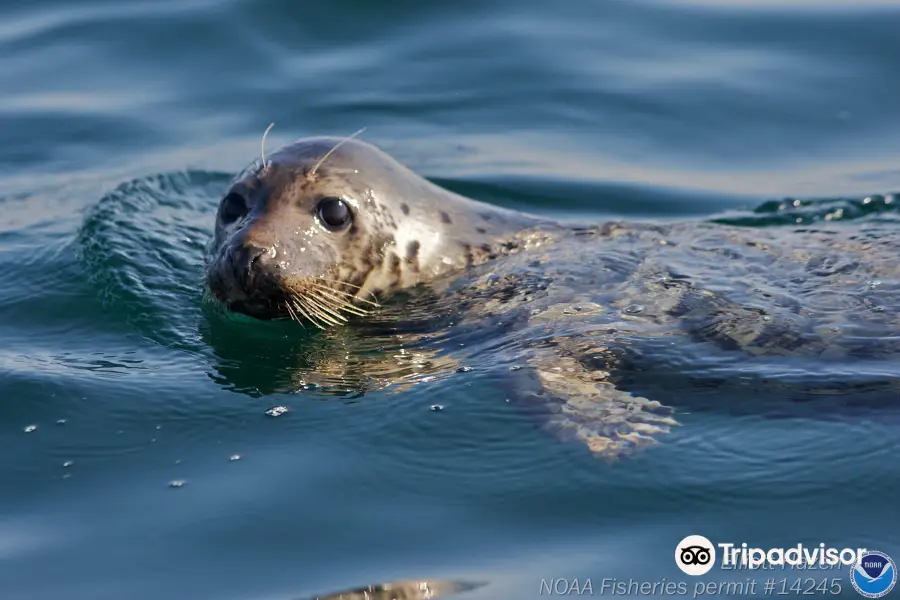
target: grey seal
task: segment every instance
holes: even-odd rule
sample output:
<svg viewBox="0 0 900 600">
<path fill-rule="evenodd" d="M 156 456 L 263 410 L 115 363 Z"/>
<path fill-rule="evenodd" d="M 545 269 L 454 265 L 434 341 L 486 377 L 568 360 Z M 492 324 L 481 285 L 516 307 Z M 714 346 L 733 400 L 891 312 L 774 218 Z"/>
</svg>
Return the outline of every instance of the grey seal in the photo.
<svg viewBox="0 0 900 600">
<path fill-rule="evenodd" d="M 761 206 L 759 215 L 779 217 L 779 224 L 702 221 L 656 223 L 614 222 L 575 227 L 488 205 L 447 191 L 423 179 L 374 146 L 357 140 L 317 138 L 296 141 L 237 177 L 220 204 L 207 270 L 209 291 L 233 310 L 264 319 L 286 317 L 328 328 L 359 314 L 366 323 L 370 310 L 397 291 L 424 285 L 459 310 L 451 328 L 501 337 L 489 346 L 491 365 L 515 364 L 513 400 L 537 407 L 545 428 L 560 437 L 579 441 L 597 456 L 616 457 L 653 443 L 677 424 L 675 410 L 657 399 L 671 397 L 678 381 L 689 395 L 699 389 L 692 373 L 716 373 L 701 384 L 720 391 L 723 398 L 754 388 L 757 408 L 771 401 L 809 405 L 805 400 L 852 397 L 854 403 L 883 405 L 900 391 L 896 359 L 900 352 L 900 240 L 894 195 L 875 196 L 851 202 L 807 222 L 780 219 L 779 214 L 805 209 L 802 201 Z M 857 214 L 844 224 L 834 215 Z M 457 368 L 450 351 L 444 365 Z"/>
</svg>

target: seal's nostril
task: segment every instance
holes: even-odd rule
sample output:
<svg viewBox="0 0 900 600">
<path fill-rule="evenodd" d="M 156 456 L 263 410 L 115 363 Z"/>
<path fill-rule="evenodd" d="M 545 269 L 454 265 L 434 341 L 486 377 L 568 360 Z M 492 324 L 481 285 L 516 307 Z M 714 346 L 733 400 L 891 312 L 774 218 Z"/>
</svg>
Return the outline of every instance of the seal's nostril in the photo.
<svg viewBox="0 0 900 600">
<path fill-rule="evenodd" d="M 250 286 L 255 277 L 265 265 L 264 256 L 269 253 L 268 249 L 250 245 L 239 244 L 232 247 L 227 259 L 233 278 L 246 288 Z"/>
<path fill-rule="evenodd" d="M 268 249 L 252 245 L 242 245 L 237 249 L 240 265 L 248 269 L 261 266 L 259 261 L 268 253 Z"/>
<path fill-rule="evenodd" d="M 265 249 L 253 247 L 249 249 L 249 264 L 251 267 L 257 264 L 262 256 L 263 256 L 269 252 Z"/>
</svg>

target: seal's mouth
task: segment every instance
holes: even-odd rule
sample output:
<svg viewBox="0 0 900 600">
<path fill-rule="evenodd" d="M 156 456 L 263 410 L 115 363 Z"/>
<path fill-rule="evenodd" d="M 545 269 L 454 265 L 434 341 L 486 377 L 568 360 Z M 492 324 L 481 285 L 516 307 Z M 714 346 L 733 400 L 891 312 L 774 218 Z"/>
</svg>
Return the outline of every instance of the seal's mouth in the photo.
<svg viewBox="0 0 900 600">
<path fill-rule="evenodd" d="M 278 302 L 271 302 L 246 300 L 244 301 L 226 302 L 225 305 L 230 311 L 242 314 L 261 320 L 271 320 L 289 317 L 289 313 L 283 309 L 283 304 Z"/>
<path fill-rule="evenodd" d="M 218 262 L 212 264 L 207 271 L 206 283 L 211 294 L 225 306 L 228 310 L 261 320 L 289 319 L 323 329 L 328 327 L 346 324 L 352 316 L 368 316 L 379 304 L 375 298 L 362 297 L 359 286 L 324 276 L 310 277 L 284 277 L 279 273 L 268 270 L 248 276 L 235 277 L 229 265 Z"/>
<path fill-rule="evenodd" d="M 232 312 L 242 314 L 260 320 L 272 320 L 282 318 L 290 318 L 289 312 L 284 307 L 289 298 L 286 294 L 278 292 L 264 295 L 253 293 L 252 289 L 248 295 L 244 290 L 225 287 L 220 279 L 213 275 L 207 275 L 206 286 L 208 291 L 223 307 Z"/>
<path fill-rule="evenodd" d="M 276 250 L 254 246 L 238 240 L 227 246 L 207 265 L 206 284 L 211 294 L 229 310 L 262 320 L 285 318 L 320 328 L 345 324 L 351 316 L 367 316 L 378 304 L 374 297 L 369 298 L 360 286 L 348 282 L 335 272 L 304 273 L 278 260 Z"/>
<path fill-rule="evenodd" d="M 207 266 L 206 285 L 210 293 L 229 310 L 262 320 L 268 320 L 290 316 L 284 307 L 289 298 L 289 293 L 286 289 L 279 273 L 274 269 L 255 266 L 237 264 L 230 254 L 223 254 Z"/>
</svg>

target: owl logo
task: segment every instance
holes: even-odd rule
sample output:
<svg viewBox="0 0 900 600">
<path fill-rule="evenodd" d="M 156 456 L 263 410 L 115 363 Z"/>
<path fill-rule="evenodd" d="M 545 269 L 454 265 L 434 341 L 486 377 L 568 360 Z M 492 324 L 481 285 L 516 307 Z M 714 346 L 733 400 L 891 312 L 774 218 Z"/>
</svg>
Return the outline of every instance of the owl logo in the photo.
<svg viewBox="0 0 900 600">
<path fill-rule="evenodd" d="M 676 547 L 675 556 L 676 565 L 686 574 L 696 576 L 705 574 L 714 567 L 716 555 L 715 547 L 709 539 L 698 535 L 690 535 L 682 540 Z"/>
</svg>

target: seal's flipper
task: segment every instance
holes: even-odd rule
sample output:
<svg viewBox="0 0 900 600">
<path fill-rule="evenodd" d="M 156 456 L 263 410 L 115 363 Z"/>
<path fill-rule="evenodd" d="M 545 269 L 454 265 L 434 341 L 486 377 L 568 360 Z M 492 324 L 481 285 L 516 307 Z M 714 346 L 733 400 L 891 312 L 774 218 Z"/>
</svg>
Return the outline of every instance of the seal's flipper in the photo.
<svg viewBox="0 0 900 600">
<path fill-rule="evenodd" d="M 602 458 L 613 458 L 632 453 L 638 448 L 656 443 L 658 437 L 679 424 L 673 417 L 674 410 L 658 402 L 634 395 L 616 387 L 607 371 L 589 369 L 573 356 L 566 356 L 562 346 L 539 348 L 528 361 L 530 379 L 538 385 L 526 393 L 529 401 L 539 401 L 541 413 L 545 410 L 550 413 L 544 425 L 547 430 L 564 440 L 576 440 L 585 444 L 592 453 Z"/>
</svg>

